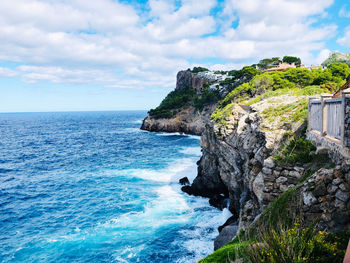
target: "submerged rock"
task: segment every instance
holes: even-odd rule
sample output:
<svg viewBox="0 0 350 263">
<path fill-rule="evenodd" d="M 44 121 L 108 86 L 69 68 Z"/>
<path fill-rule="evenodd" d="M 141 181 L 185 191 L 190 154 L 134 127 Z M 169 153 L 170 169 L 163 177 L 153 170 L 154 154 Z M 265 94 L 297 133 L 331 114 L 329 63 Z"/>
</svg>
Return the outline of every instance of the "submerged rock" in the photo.
<svg viewBox="0 0 350 263">
<path fill-rule="evenodd" d="M 188 178 L 186 177 L 184 177 L 180 179 L 179 182 L 181 185 L 189 185 L 190 183 Z"/>
</svg>

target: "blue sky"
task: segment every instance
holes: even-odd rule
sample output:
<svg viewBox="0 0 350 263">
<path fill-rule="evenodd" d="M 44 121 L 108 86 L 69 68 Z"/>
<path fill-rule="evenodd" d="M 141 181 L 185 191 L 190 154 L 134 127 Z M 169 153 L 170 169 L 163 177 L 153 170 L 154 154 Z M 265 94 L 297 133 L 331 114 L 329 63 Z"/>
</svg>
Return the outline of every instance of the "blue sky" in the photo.
<svg viewBox="0 0 350 263">
<path fill-rule="evenodd" d="M 328 57 L 330 51 L 350 52 L 350 3 L 346 0 L 203 0 L 152 0 L 148 1 L 126 0 L 101 0 L 97 1 L 75 0 L 10 0 L 0 0 L 0 103 L 0 112 L 40 111 L 103 110 L 117 110 L 148 109 L 157 106 L 164 96 L 175 87 L 176 73 L 180 70 L 199 65 L 214 69 L 236 69 L 267 57 L 289 55 L 299 56 L 305 64 L 318 64 Z"/>
</svg>

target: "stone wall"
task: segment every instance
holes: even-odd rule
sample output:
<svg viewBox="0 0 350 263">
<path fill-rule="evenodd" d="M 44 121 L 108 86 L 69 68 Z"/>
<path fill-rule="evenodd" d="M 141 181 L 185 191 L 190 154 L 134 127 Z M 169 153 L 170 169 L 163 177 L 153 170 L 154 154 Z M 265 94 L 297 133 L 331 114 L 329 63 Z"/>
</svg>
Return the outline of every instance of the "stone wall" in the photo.
<svg viewBox="0 0 350 263">
<path fill-rule="evenodd" d="M 319 229 L 335 231 L 341 230 L 350 223 L 350 178 L 349 167 L 341 166 L 337 166 L 336 168 L 330 169 L 325 169 L 323 168 L 319 170 L 304 183 L 300 188 L 303 204 L 302 211 L 306 222 L 310 223 L 317 219 L 320 220 L 318 224 Z"/>
</svg>

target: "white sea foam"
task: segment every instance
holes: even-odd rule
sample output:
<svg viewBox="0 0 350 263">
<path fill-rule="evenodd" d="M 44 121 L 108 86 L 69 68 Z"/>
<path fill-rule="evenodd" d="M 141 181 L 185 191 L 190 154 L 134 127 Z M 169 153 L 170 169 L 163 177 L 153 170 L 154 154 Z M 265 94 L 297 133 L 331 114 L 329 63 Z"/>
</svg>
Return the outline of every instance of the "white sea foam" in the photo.
<svg viewBox="0 0 350 263">
<path fill-rule="evenodd" d="M 199 147 L 186 147 L 182 149 L 181 148 L 180 152 L 187 155 L 190 155 L 199 156 L 197 157 L 201 156 L 201 148 Z"/>
<path fill-rule="evenodd" d="M 144 169 L 130 169 L 123 172 L 127 175 L 137 177 L 145 180 L 149 180 L 159 182 L 175 182 L 177 183 L 180 178 L 187 176 L 191 180 L 193 180 L 197 173 L 197 169 L 194 158 L 183 158 L 174 162 L 167 167 L 163 169 L 158 170 Z"/>
<path fill-rule="evenodd" d="M 134 124 L 142 124 L 143 120 L 144 119 L 141 119 L 137 120 L 131 122 Z"/>
<path fill-rule="evenodd" d="M 126 176 L 137 177 L 161 183 L 158 187 L 153 186 L 146 189 L 155 193 L 157 197 L 147 202 L 146 200 L 139 200 L 143 203 L 143 209 L 140 211 L 135 211 L 122 214 L 107 221 L 98 223 L 95 227 L 85 230 L 77 229 L 72 233 L 49 240 L 49 242 L 60 242 L 82 240 L 86 242 L 92 242 L 97 238 L 112 240 L 115 242 L 126 242 L 118 250 L 114 251 L 113 255 L 115 262 L 134 262 L 140 259 L 143 248 L 136 244 L 143 239 L 146 240 L 153 236 L 164 227 L 172 225 L 180 225 L 185 227 L 178 231 L 180 237 L 172 242 L 177 247 L 182 247 L 183 251 L 189 251 L 183 257 L 177 260 L 177 262 L 194 262 L 213 252 L 213 242 L 218 233 L 217 227 L 223 224 L 231 214 L 227 209 L 221 211 L 209 206 L 207 198 L 189 196 L 180 191 L 181 186 L 177 183 L 179 178 L 186 176 L 191 180 L 196 176 L 197 170 L 194 156 L 177 160 L 172 163 L 167 167 L 159 170 L 145 169 L 135 169 L 117 173 Z M 184 154 L 192 155 L 199 154 L 198 147 L 186 147 L 181 150 Z M 127 244 L 135 244 L 132 248 Z"/>
<path fill-rule="evenodd" d="M 214 246 L 214 240 L 218 233 L 217 227 L 225 223 L 226 220 L 232 215 L 228 209 L 224 209 L 221 213 L 217 210 L 214 210 L 202 212 L 199 216 L 195 221 L 194 227 L 190 229 L 182 230 L 180 232 L 184 237 L 185 241 L 174 241 L 176 242 L 187 250 L 191 256 L 186 256 L 177 260 L 177 262 L 195 262 L 199 259 L 213 252 Z"/>
</svg>

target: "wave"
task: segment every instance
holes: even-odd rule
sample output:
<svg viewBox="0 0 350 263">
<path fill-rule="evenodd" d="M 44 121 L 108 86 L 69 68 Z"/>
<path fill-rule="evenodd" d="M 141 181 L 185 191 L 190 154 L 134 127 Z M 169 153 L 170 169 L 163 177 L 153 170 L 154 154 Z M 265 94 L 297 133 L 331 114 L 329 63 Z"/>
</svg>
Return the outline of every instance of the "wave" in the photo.
<svg viewBox="0 0 350 263">
<path fill-rule="evenodd" d="M 159 136 L 175 136 L 186 137 L 194 139 L 200 140 L 201 136 L 194 135 L 182 133 L 176 132 L 157 132 L 156 135 Z"/>
<path fill-rule="evenodd" d="M 201 148 L 199 147 L 185 147 L 181 149 L 180 152 L 187 155 L 190 155 L 199 156 L 197 157 L 201 156 Z"/>
<path fill-rule="evenodd" d="M 143 120 L 144 119 L 138 119 L 140 120 L 135 120 L 130 123 L 137 124 L 142 124 Z"/>
<path fill-rule="evenodd" d="M 124 170 L 123 174 L 147 180 L 158 182 L 169 183 L 174 182 L 172 183 L 177 183 L 180 179 L 184 177 L 188 177 L 191 182 L 196 175 L 197 171 L 197 167 L 193 158 L 183 158 L 175 161 L 167 167 L 163 169 L 158 170 L 148 169 L 134 169 Z"/>
</svg>

